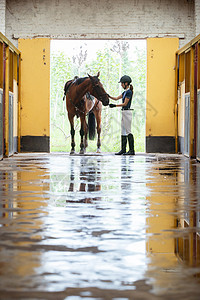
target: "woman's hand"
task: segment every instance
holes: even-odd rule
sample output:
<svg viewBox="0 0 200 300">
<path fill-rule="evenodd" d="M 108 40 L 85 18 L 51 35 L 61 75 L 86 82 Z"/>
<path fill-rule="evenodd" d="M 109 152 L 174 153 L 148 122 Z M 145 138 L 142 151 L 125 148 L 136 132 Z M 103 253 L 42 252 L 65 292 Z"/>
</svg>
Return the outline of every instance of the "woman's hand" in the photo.
<svg viewBox="0 0 200 300">
<path fill-rule="evenodd" d="M 113 103 L 109 104 L 109 107 L 112 108 L 116 107 L 116 104 L 111 104 Z"/>
</svg>

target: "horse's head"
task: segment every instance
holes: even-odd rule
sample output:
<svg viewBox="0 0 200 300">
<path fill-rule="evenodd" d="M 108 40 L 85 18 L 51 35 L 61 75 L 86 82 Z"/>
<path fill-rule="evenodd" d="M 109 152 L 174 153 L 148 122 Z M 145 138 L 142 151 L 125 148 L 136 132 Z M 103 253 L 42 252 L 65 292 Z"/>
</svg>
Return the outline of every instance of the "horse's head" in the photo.
<svg viewBox="0 0 200 300">
<path fill-rule="evenodd" d="M 97 76 L 91 76 L 88 74 L 89 77 L 91 81 L 92 86 L 91 90 L 91 94 L 103 103 L 104 106 L 107 106 L 109 103 L 109 99 L 108 95 L 104 89 L 102 84 L 99 79 L 99 77 L 100 73 L 98 72 Z"/>
</svg>

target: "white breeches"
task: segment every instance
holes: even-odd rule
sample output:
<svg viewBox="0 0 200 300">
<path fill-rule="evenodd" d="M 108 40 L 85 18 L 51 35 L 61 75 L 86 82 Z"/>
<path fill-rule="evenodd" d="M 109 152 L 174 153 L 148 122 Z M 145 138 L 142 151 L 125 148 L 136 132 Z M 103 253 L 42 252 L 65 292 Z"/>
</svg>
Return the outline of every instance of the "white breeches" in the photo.
<svg viewBox="0 0 200 300">
<path fill-rule="evenodd" d="M 122 110 L 122 114 L 121 127 L 121 135 L 126 136 L 131 133 L 131 129 L 132 117 L 132 110 Z"/>
</svg>

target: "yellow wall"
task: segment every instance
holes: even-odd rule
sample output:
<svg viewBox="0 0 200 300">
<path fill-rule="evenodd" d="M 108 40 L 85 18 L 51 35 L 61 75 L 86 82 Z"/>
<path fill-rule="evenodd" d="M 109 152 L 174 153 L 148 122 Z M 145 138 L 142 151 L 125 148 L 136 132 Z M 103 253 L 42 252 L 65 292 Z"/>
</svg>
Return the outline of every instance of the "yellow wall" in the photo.
<svg viewBox="0 0 200 300">
<path fill-rule="evenodd" d="M 174 108 L 175 98 L 175 92 L 174 88 L 175 78 L 175 54 L 178 49 L 179 43 L 179 38 L 148 38 L 147 41 L 147 100 L 146 123 L 146 136 L 175 136 Z"/>
<path fill-rule="evenodd" d="M 21 72 L 21 79 L 22 83 L 21 94 L 21 136 L 50 136 L 50 39 L 44 38 L 40 38 L 38 39 L 19 39 L 18 44 L 19 48 L 22 53 Z"/>
</svg>

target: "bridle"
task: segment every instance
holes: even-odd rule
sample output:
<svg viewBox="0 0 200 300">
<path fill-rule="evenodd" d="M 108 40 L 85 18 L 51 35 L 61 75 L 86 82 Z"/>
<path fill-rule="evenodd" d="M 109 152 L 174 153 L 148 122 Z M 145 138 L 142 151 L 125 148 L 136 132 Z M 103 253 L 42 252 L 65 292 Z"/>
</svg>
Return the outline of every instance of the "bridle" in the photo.
<svg viewBox="0 0 200 300">
<path fill-rule="evenodd" d="M 105 95 L 109 95 L 105 92 L 106 93 L 101 93 L 100 95 L 99 90 L 100 92 L 101 88 L 98 83 L 100 81 L 96 82 L 90 77 L 89 77 L 91 81 L 93 90 L 96 92 L 97 96 L 96 98 L 98 99 L 99 102 L 99 100 L 103 102 L 102 99 L 103 101 L 103 96 Z"/>
</svg>

